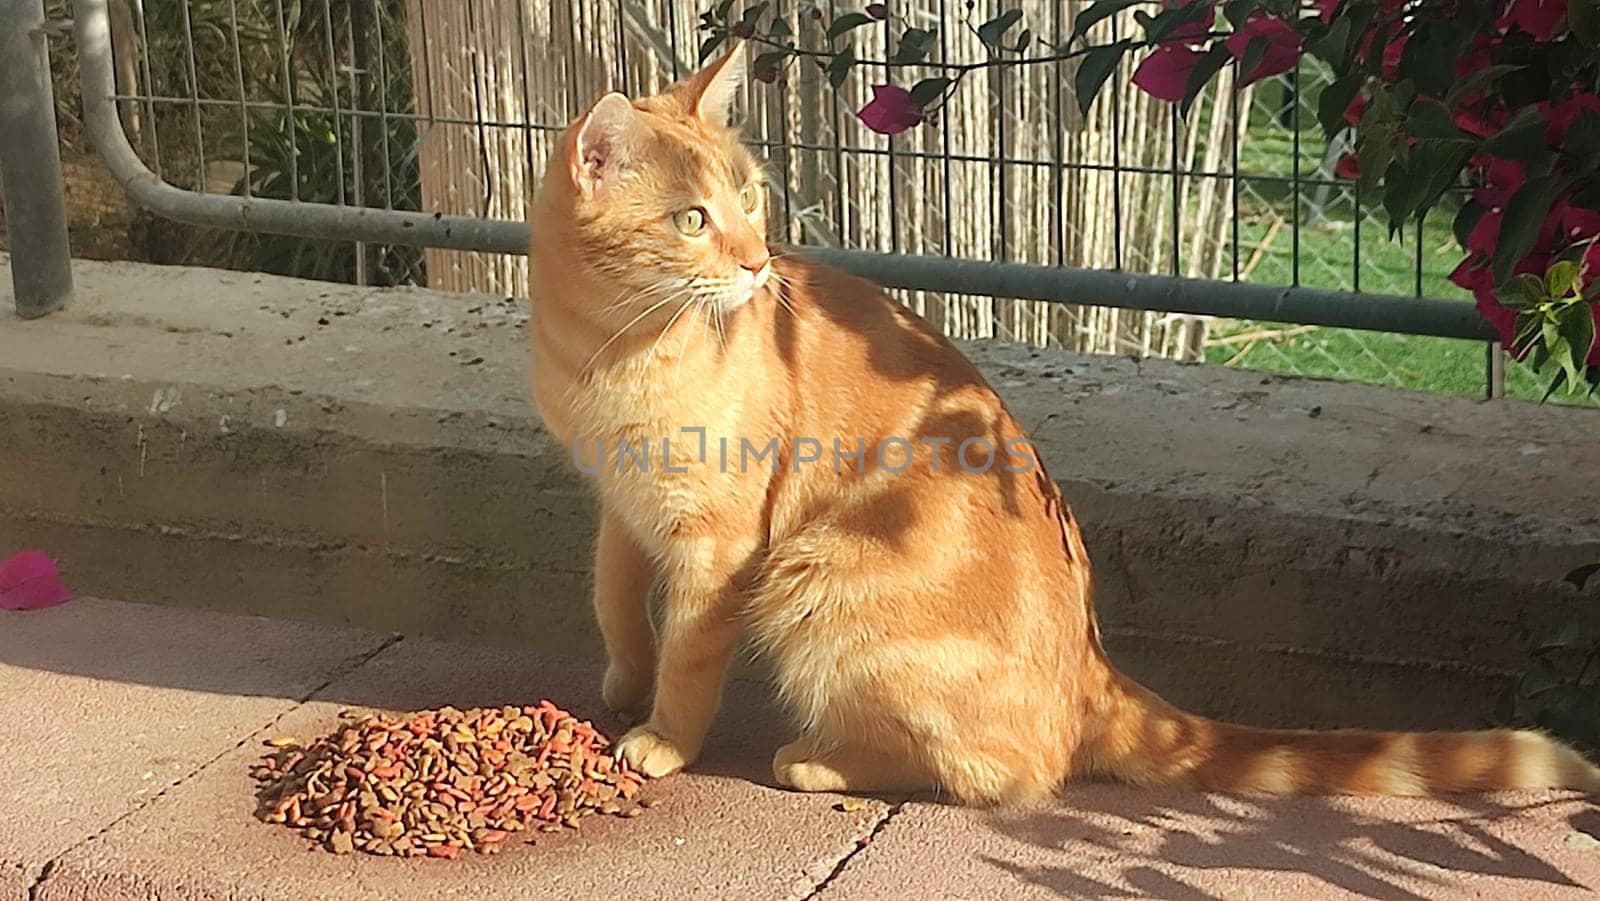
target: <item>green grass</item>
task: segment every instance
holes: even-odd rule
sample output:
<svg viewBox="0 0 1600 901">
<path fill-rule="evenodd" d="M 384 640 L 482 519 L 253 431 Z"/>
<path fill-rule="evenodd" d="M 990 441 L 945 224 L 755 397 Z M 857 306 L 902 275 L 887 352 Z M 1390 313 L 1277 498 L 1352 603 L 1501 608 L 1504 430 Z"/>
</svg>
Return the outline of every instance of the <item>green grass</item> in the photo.
<svg viewBox="0 0 1600 901">
<path fill-rule="evenodd" d="M 1410 296 L 1418 292 L 1417 270 L 1420 246 L 1422 296 L 1471 302 L 1470 296 L 1445 278 L 1463 257 L 1449 228 L 1454 210 L 1442 209 L 1427 217 L 1420 232 L 1413 223 L 1392 239 L 1382 210 L 1368 210 L 1358 234 L 1353 222 L 1357 214 L 1351 197 L 1329 196 L 1321 221 L 1294 226 L 1293 208 L 1283 187 L 1246 180 L 1241 185 L 1240 274 L 1253 282 L 1318 287 Z M 1486 347 L 1482 343 L 1452 339 L 1328 328 L 1305 329 L 1273 323 L 1222 320 L 1213 324 L 1212 341 L 1250 333 L 1279 332 L 1279 337 L 1211 344 L 1206 361 L 1232 367 L 1385 385 L 1448 394 L 1483 396 L 1486 383 Z M 1512 362 L 1507 371 L 1507 393 L 1514 397 L 1539 401 L 1548 385 L 1548 378 Z M 1557 395 L 1551 401 L 1597 404 L 1595 399 Z M 1286 161 L 1287 141 L 1264 155 Z M 1241 152 L 1241 172 L 1263 172 L 1248 164 Z M 1243 185 L 1257 188 L 1247 207 Z M 1232 272 L 1232 260 L 1224 262 L 1224 275 Z"/>
</svg>

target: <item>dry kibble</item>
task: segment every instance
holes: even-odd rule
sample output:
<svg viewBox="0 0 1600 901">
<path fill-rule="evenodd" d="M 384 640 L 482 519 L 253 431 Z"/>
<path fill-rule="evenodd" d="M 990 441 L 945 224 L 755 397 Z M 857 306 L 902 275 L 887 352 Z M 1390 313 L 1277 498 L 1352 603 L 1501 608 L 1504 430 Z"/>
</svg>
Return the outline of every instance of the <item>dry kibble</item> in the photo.
<svg viewBox="0 0 1600 901">
<path fill-rule="evenodd" d="M 865 801 L 857 798 L 847 798 L 836 804 L 835 808 L 843 812 L 858 812 L 866 809 L 867 805 Z"/>
<path fill-rule="evenodd" d="M 359 851 L 384 856 L 455 858 L 464 850 L 495 854 L 511 834 L 536 828 L 550 832 L 579 827 L 582 817 L 599 814 L 637 817 L 650 802 L 623 809 L 617 800 L 634 798 L 645 778 L 609 753 L 609 741 L 587 722 L 580 721 L 547 700 L 535 706 L 458 710 L 450 707 L 398 716 L 342 711 L 336 732 L 304 746 L 288 736 L 267 740 L 271 752 L 250 770 L 258 785 L 258 818 L 286 824 L 336 855 Z"/>
</svg>

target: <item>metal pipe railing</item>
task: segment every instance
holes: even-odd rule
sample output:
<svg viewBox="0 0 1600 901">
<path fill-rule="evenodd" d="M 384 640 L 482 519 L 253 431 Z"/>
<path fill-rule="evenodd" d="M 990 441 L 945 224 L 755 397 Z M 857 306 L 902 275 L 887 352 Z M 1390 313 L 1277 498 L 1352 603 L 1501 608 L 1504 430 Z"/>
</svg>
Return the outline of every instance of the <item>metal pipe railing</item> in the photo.
<svg viewBox="0 0 1600 901">
<path fill-rule="evenodd" d="M 73 290 L 70 249 L 42 0 L 0 0 L 0 195 L 3 199 L 17 315 L 25 319 L 38 318 L 64 306 Z"/>
</svg>

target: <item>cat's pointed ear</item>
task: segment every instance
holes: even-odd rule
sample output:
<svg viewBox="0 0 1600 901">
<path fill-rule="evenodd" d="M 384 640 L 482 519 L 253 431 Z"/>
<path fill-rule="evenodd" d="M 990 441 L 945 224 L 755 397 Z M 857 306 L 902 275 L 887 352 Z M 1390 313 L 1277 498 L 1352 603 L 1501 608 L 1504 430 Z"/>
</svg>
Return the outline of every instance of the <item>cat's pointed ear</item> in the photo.
<svg viewBox="0 0 1600 901">
<path fill-rule="evenodd" d="M 734 104 L 746 81 L 745 42 L 737 39 L 726 53 L 683 82 L 679 89 L 689 110 L 704 122 L 720 127 L 727 127 L 733 124 L 733 112 Z"/>
<path fill-rule="evenodd" d="M 622 93 L 612 92 L 601 97 L 589 110 L 578 129 L 571 163 L 574 182 L 591 199 L 600 191 L 615 183 L 627 170 L 638 152 L 646 126 L 629 100 Z"/>
</svg>

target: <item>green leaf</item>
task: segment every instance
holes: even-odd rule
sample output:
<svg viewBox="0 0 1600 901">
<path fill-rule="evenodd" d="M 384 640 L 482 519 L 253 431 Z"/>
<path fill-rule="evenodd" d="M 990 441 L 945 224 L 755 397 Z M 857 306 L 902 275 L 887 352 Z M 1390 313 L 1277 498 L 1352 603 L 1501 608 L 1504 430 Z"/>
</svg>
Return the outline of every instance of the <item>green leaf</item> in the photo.
<svg viewBox="0 0 1600 901">
<path fill-rule="evenodd" d="M 1357 145 L 1357 160 L 1360 173 L 1359 184 L 1362 189 L 1369 190 L 1375 187 L 1378 181 L 1388 169 L 1393 159 L 1398 136 L 1396 127 L 1382 123 L 1367 128 L 1365 124 L 1359 131 Z"/>
<path fill-rule="evenodd" d="M 1474 72 L 1454 84 L 1445 96 L 1445 104 L 1452 108 L 1456 107 L 1462 99 L 1477 91 L 1485 88 L 1505 74 L 1522 68 L 1521 66 L 1507 65 L 1493 65 Z"/>
<path fill-rule="evenodd" d="M 1520 311 L 1533 309 L 1546 299 L 1544 282 L 1535 275 L 1523 272 L 1495 289 L 1495 297 L 1507 308 Z"/>
<path fill-rule="evenodd" d="M 826 35 L 829 40 L 833 40 L 855 28 L 873 23 L 875 20 L 869 15 L 859 12 L 851 12 L 840 16 L 834 19 L 827 29 Z"/>
<path fill-rule="evenodd" d="M 1543 285 L 1547 288 L 1550 298 L 1558 300 L 1565 299 L 1576 286 L 1579 273 L 1579 267 L 1576 262 L 1569 260 L 1560 260 L 1549 266 Z"/>
<path fill-rule="evenodd" d="M 1032 43 L 1033 39 L 1033 32 L 1029 29 L 1024 29 L 1019 36 L 1017 42 L 1011 49 L 1016 52 L 1021 53 L 1027 50 Z"/>
<path fill-rule="evenodd" d="M 1318 119 L 1323 129 L 1325 137 L 1330 138 L 1348 126 L 1344 118 L 1344 113 L 1359 92 L 1366 80 L 1365 76 L 1358 72 L 1352 72 L 1340 77 L 1324 88 L 1318 100 Z"/>
<path fill-rule="evenodd" d="M 793 32 L 786 20 L 781 17 L 777 17 L 772 20 L 769 27 L 768 36 L 774 39 L 783 40 L 792 37 Z"/>
<path fill-rule="evenodd" d="M 1186 117 L 1199 94 L 1210 81 L 1215 74 L 1231 60 L 1231 54 L 1222 42 L 1217 42 L 1199 59 L 1188 77 L 1185 87 L 1185 92 L 1180 104 L 1180 116 Z"/>
<path fill-rule="evenodd" d="M 1133 39 L 1123 39 L 1114 43 L 1095 47 L 1085 53 L 1074 76 L 1074 93 L 1081 112 L 1086 115 L 1100 89 L 1117 66 L 1123 56 L 1134 43 Z"/>
<path fill-rule="evenodd" d="M 1504 281 L 1517 263 L 1531 253 L 1536 243 L 1539 230 L 1560 187 L 1553 176 L 1542 176 L 1530 179 L 1520 186 L 1507 203 L 1502 218 L 1498 241 L 1494 251 L 1492 269 L 1496 283 Z"/>
<path fill-rule="evenodd" d="M 1594 318 L 1588 304 L 1580 302 L 1570 305 L 1561 316 L 1558 329 L 1568 354 L 1566 357 L 1556 356 L 1557 361 L 1566 373 L 1571 386 L 1576 389 L 1582 380 L 1587 359 L 1593 349 L 1596 337 Z"/>
<path fill-rule="evenodd" d="M 1513 350 L 1520 352 L 1533 345 L 1535 352 L 1535 359 L 1530 362 L 1534 372 L 1541 371 L 1544 363 L 1548 360 L 1548 351 L 1541 345 L 1536 344 L 1541 332 L 1544 321 L 1542 314 L 1532 310 L 1518 312 L 1513 331 Z"/>
<path fill-rule="evenodd" d="M 1074 20 L 1070 42 L 1084 36 L 1091 27 L 1103 20 L 1129 7 L 1145 1 L 1146 0 L 1100 0 L 1080 12 Z"/>
<path fill-rule="evenodd" d="M 827 65 L 825 69 L 829 83 L 835 89 L 839 88 L 846 80 L 856 62 L 854 47 L 847 47 L 836 54 Z"/>
<path fill-rule="evenodd" d="M 977 35 L 981 42 L 992 49 L 999 49 L 1001 39 L 1006 31 L 1015 25 L 1021 20 L 1023 13 L 1018 9 L 1010 9 L 1004 11 L 994 18 L 982 23 L 976 30 Z"/>
<path fill-rule="evenodd" d="M 917 82 L 909 91 L 912 101 L 920 107 L 925 107 L 942 96 L 952 82 L 952 79 L 944 77 L 931 77 Z"/>
<path fill-rule="evenodd" d="M 905 64 L 919 63 L 930 53 L 937 43 L 938 36 L 936 31 L 908 27 L 901 37 L 896 51 L 890 62 Z"/>
<path fill-rule="evenodd" d="M 1536 107 L 1530 106 L 1517 115 L 1506 127 L 1486 141 L 1482 148 L 1483 152 L 1503 159 L 1531 163 L 1542 157 L 1548 149 L 1545 114 Z"/>
</svg>

